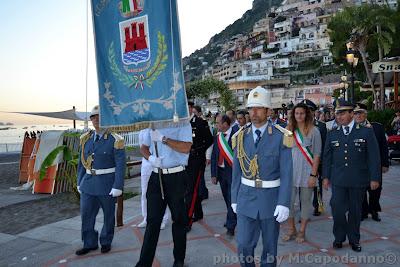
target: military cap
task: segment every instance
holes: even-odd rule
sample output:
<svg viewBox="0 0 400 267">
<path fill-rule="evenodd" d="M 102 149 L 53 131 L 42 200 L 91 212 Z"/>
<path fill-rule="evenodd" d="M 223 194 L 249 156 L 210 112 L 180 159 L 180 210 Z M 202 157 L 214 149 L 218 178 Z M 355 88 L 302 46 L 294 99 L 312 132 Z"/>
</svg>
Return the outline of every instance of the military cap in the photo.
<svg viewBox="0 0 400 267">
<path fill-rule="evenodd" d="M 357 103 L 355 108 L 354 111 L 355 112 L 367 112 L 367 106 L 365 104 L 361 103 Z"/>
<path fill-rule="evenodd" d="M 305 99 L 301 102 L 304 104 L 308 106 L 310 110 L 315 111 L 317 110 L 317 105 L 315 103 L 308 99 Z"/>
<path fill-rule="evenodd" d="M 351 102 L 347 101 L 346 100 L 341 98 L 342 99 L 338 99 L 334 102 L 335 112 L 337 113 L 345 111 L 352 111 L 354 110 L 354 106 Z"/>
</svg>

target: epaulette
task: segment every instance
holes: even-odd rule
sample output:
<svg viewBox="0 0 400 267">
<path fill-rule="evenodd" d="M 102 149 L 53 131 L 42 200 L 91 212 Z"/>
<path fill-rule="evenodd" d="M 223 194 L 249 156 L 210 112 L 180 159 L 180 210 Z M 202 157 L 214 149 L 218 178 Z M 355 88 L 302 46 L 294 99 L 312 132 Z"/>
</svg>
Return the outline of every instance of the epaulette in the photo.
<svg viewBox="0 0 400 267">
<path fill-rule="evenodd" d="M 237 138 L 240 133 L 245 130 L 251 126 L 251 124 L 249 125 L 242 126 L 236 133 L 235 132 L 231 139 L 232 145 L 232 149 L 236 149 L 235 148 L 237 144 Z"/>
<path fill-rule="evenodd" d="M 121 136 L 115 133 L 111 133 L 111 134 L 114 138 L 115 139 L 114 146 L 115 149 L 124 149 L 125 145 L 124 144 L 124 138 Z"/>
<path fill-rule="evenodd" d="M 86 143 L 88 139 L 89 140 L 90 139 L 92 132 L 93 131 L 89 131 L 85 133 L 80 136 L 80 143 L 81 145 Z"/>
<path fill-rule="evenodd" d="M 281 126 L 277 124 L 275 124 L 275 128 L 282 132 L 284 136 L 283 140 L 283 144 L 287 147 L 289 148 L 293 147 L 294 141 L 293 133 L 287 129 L 286 129 Z"/>
</svg>

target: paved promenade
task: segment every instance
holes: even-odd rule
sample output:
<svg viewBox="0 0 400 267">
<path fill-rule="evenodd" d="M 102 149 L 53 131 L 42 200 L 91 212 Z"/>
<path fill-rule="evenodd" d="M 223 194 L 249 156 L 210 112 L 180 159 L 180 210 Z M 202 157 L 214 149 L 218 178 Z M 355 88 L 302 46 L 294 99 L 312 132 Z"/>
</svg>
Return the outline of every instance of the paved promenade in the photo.
<svg viewBox="0 0 400 267">
<path fill-rule="evenodd" d="M 400 266 L 400 163 L 395 163 L 384 177 L 384 187 L 381 202 L 383 209 L 381 214 L 382 222 L 376 223 L 370 218 L 361 223 L 361 237 L 362 253 L 354 253 L 346 243 L 342 250 L 332 250 L 331 245 L 333 240 L 332 231 L 332 219 L 330 215 L 330 209 L 328 205 L 330 194 L 325 192 L 324 199 L 326 210 L 324 214 L 319 217 L 312 217 L 306 236 L 308 241 L 300 245 L 294 242 L 285 243 L 279 240 L 278 254 L 280 266 L 287 266 L 296 263 L 300 266 L 320 266 L 326 263 L 330 266 Z M 141 220 L 139 196 L 125 201 L 124 218 L 125 226 L 117 228 L 111 252 L 107 254 L 101 254 L 99 250 L 81 257 L 75 256 L 74 251 L 81 247 L 80 234 L 80 216 L 43 226 L 14 235 L 0 233 L 0 266 L 134 266 L 138 259 L 143 238 L 144 231 L 135 227 Z M 226 210 L 219 187 L 211 184 L 208 180 L 208 186 L 210 193 L 210 198 L 202 203 L 205 213 L 205 219 L 194 225 L 192 230 L 188 235 L 187 251 L 185 265 L 190 267 L 219 266 L 238 266 L 236 252 L 236 241 L 225 235 L 224 221 Z M 172 266 L 173 259 L 172 252 L 171 223 L 161 232 L 155 261 L 153 266 Z M 126 186 L 130 189 L 139 189 L 140 179 L 130 179 Z M 99 213 L 97 230 L 101 228 L 102 216 Z M 287 230 L 284 223 L 281 228 L 281 234 Z M 257 248 L 256 255 L 260 255 L 260 242 Z M 209 169 L 206 176 L 209 181 Z"/>
</svg>

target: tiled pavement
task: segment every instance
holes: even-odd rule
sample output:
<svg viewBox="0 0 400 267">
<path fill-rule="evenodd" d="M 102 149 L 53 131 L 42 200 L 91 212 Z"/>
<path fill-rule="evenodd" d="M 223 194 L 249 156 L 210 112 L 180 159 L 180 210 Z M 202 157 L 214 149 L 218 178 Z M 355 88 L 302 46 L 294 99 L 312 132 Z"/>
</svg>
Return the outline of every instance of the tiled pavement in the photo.
<svg viewBox="0 0 400 267">
<path fill-rule="evenodd" d="M 300 245 L 294 242 L 285 243 L 279 240 L 278 253 L 280 266 L 288 266 L 294 264 L 301 266 L 319 266 L 323 265 L 336 266 L 400 266 L 400 193 L 400 163 L 395 163 L 384 177 L 384 187 L 381 202 L 383 209 L 381 214 L 382 222 L 378 223 L 368 219 L 361 223 L 361 242 L 363 249 L 361 253 L 354 253 L 347 244 L 340 250 L 332 250 L 331 245 L 333 240 L 332 231 L 332 222 L 329 205 L 325 204 L 326 211 L 321 217 L 313 217 L 309 225 L 306 235 L 308 241 Z M 125 225 L 117 229 L 113 243 L 113 247 L 110 253 L 103 255 L 99 250 L 82 257 L 75 256 L 74 251 L 81 247 L 80 234 L 80 218 L 76 217 L 34 229 L 15 236 L 0 234 L 0 266 L 134 266 L 138 259 L 143 238 L 144 231 L 135 227 L 137 223 L 141 221 L 139 197 L 125 201 L 124 219 Z M 225 235 L 224 221 L 225 215 L 225 207 L 219 187 L 208 183 L 210 198 L 202 203 L 205 213 L 205 219 L 194 225 L 192 230 L 188 235 L 187 251 L 185 266 L 238 266 L 236 252 L 236 242 Z M 171 227 L 170 223 L 166 229 L 161 232 L 155 260 L 153 266 L 173 266 Z M 139 178 L 130 182 L 130 187 L 138 186 Z M 325 193 L 324 202 L 329 203 L 330 193 Z M 101 213 L 98 217 L 98 230 L 101 226 L 102 218 Z M 281 235 L 287 230 L 284 223 L 281 228 Z M 260 244 L 256 251 L 256 255 L 260 255 L 261 249 Z"/>
</svg>

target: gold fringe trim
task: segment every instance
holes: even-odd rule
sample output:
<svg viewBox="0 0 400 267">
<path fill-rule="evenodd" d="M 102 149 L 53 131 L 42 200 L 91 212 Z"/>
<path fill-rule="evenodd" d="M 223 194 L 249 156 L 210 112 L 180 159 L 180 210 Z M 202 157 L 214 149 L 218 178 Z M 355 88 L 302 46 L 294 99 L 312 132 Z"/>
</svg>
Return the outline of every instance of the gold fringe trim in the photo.
<svg viewBox="0 0 400 267">
<path fill-rule="evenodd" d="M 101 129 L 107 129 L 108 132 L 115 132 L 119 133 L 124 132 L 134 132 L 149 128 L 153 128 L 157 129 L 162 128 L 166 128 L 181 127 L 187 125 L 189 122 L 189 118 L 184 118 L 186 119 L 182 119 L 178 122 L 169 121 L 151 122 L 142 122 L 124 126 L 115 126 L 104 128 Z"/>
</svg>

